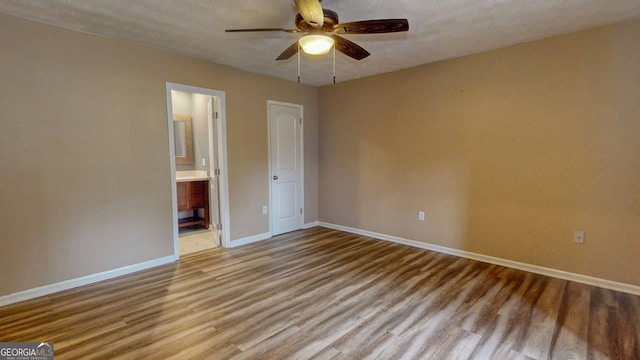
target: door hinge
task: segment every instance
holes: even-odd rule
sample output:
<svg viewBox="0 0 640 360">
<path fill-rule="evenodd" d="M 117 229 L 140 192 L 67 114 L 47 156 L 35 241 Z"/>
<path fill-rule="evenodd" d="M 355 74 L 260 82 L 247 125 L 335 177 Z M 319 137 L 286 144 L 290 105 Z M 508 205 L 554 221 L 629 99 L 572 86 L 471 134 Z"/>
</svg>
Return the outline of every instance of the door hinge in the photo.
<svg viewBox="0 0 640 360">
<path fill-rule="evenodd" d="M 216 230 L 222 230 L 222 225 L 223 224 L 219 223 L 215 225 Z"/>
<path fill-rule="evenodd" d="M 221 174 L 221 173 L 220 169 L 214 169 L 214 176 L 220 176 Z"/>
<path fill-rule="evenodd" d="M 300 214 L 303 214 L 303 210 L 304 209 L 300 208 Z"/>
<path fill-rule="evenodd" d="M 218 117 L 218 112 L 216 111 L 217 112 L 213 112 L 213 116 L 215 120 L 216 119 L 217 121 Z"/>
<path fill-rule="evenodd" d="M 300 118 L 300 124 L 302 124 L 302 118 Z"/>
</svg>

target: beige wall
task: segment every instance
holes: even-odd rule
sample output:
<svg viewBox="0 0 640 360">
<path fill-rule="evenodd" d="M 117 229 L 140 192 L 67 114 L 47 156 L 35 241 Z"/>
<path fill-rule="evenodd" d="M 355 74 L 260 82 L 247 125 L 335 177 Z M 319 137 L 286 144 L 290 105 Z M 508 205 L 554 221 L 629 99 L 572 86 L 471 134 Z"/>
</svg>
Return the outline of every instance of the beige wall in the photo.
<svg viewBox="0 0 640 360">
<path fill-rule="evenodd" d="M 640 62 L 640 20 L 528 43 L 383 75 L 320 88 L 319 218 L 323 221 L 493 256 L 628 283 L 640 286 Z M 585 230 L 586 242 L 583 246 L 573 243 L 573 231 Z M 426 211 L 426 222 L 417 221 L 418 210 Z"/>
<path fill-rule="evenodd" d="M 143 47 L 44 25 L 0 14 L 0 66 L 0 280 L 0 296 L 166 256 L 172 255 L 170 183 L 165 83 L 172 82 L 226 91 L 231 221 L 231 238 L 236 239 L 269 231 L 268 217 L 261 214 L 262 206 L 268 203 L 267 99 L 303 104 L 305 112 L 305 222 L 317 221 L 317 89 Z"/>
</svg>

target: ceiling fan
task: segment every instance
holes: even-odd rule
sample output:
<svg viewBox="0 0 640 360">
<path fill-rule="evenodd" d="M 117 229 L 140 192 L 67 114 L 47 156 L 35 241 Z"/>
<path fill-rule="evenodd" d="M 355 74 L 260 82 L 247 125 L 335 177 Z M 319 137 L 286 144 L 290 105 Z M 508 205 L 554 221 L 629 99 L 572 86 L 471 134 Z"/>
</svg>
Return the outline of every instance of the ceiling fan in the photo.
<svg viewBox="0 0 640 360">
<path fill-rule="evenodd" d="M 308 33 L 281 53 L 275 60 L 283 60 L 288 59 L 297 53 L 301 47 L 305 53 L 316 55 L 326 54 L 334 45 L 336 50 L 356 60 L 361 60 L 369 56 L 369 52 L 355 43 L 336 34 L 369 34 L 409 31 L 408 19 L 389 19 L 367 20 L 344 23 L 339 23 L 338 14 L 334 11 L 322 8 L 319 0 L 294 0 L 298 13 L 295 18 L 296 29 L 272 28 L 234 29 L 224 30 L 228 32 L 242 32 L 279 31 L 293 33 Z"/>
</svg>

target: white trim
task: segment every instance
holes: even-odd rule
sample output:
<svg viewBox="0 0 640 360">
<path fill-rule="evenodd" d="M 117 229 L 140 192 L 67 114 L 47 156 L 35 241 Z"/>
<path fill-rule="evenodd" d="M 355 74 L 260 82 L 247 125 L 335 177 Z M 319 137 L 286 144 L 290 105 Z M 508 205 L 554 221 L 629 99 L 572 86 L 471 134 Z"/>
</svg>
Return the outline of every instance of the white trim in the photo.
<svg viewBox="0 0 640 360">
<path fill-rule="evenodd" d="M 227 139 L 226 130 L 226 93 L 223 91 L 204 88 L 167 82 L 166 84 L 167 112 L 169 135 L 168 139 L 169 143 L 169 159 L 173 159 L 175 152 L 173 138 L 173 112 L 172 105 L 171 90 L 207 95 L 219 98 L 219 122 L 220 126 L 218 147 L 219 145 L 219 165 L 221 170 L 221 174 L 219 183 L 221 196 L 220 200 L 222 227 L 222 247 L 230 247 L 230 217 L 228 183 Z M 174 257 L 179 259 L 177 198 L 175 171 L 175 162 L 170 160 L 172 207 L 172 212 L 174 251 Z"/>
<path fill-rule="evenodd" d="M 300 173 L 299 177 L 300 189 L 299 193 L 300 199 L 300 206 L 302 211 L 298 225 L 297 230 L 304 228 L 304 221 L 305 211 L 304 200 L 305 196 L 304 183 L 304 106 L 300 104 L 296 104 L 272 100 L 267 100 L 268 152 L 268 167 L 269 171 L 268 182 L 269 219 L 269 233 L 273 234 L 273 222 L 275 214 L 272 204 L 272 185 L 271 181 L 273 174 L 272 175 L 271 158 L 271 116 L 270 105 L 278 105 L 298 108 L 300 112 L 301 122 L 298 133 L 299 140 L 300 164 Z"/>
<path fill-rule="evenodd" d="M 640 286 L 633 285 L 564 271 L 520 262 L 452 248 L 422 242 L 350 227 L 323 222 L 318 222 L 318 226 L 334 229 L 400 244 L 447 254 L 502 266 L 538 274 L 585 284 L 636 295 L 640 295 Z"/>
<path fill-rule="evenodd" d="M 213 215 L 217 213 L 220 217 L 220 208 L 219 206 L 214 210 L 216 198 L 219 204 L 220 191 L 216 184 L 214 188 L 215 179 L 214 170 L 215 172 L 214 148 L 213 144 L 218 144 L 217 138 L 214 142 L 213 130 L 214 124 L 216 124 L 213 114 L 217 111 L 216 97 L 209 97 L 207 104 L 207 134 L 209 143 L 208 152 L 209 160 L 207 166 L 209 177 L 208 191 L 209 193 L 209 222 L 210 226 L 214 227 L 216 235 L 215 238 L 215 242 L 216 246 L 221 246 L 219 239 L 220 239 L 219 232 L 216 227 L 219 221 L 221 221 L 218 217 L 214 219 Z M 215 192 L 211 190 L 215 188 Z"/>
<path fill-rule="evenodd" d="M 271 238 L 272 236 L 271 232 L 267 232 L 265 233 L 259 234 L 231 241 L 229 246 L 228 247 L 232 248 L 257 242 L 265 240 Z"/>
<path fill-rule="evenodd" d="M 175 259 L 179 258 L 178 227 L 174 225 L 178 223 L 177 197 L 176 174 L 176 166 L 175 161 L 172 161 L 175 157 L 174 131 L 173 124 L 173 115 L 171 88 L 167 82 L 166 85 L 167 110 L 168 124 L 168 131 L 169 155 L 171 187 L 171 200 L 172 222 L 172 236 L 174 248 L 173 255 Z"/>
<path fill-rule="evenodd" d="M 302 229 L 309 229 L 315 227 L 320 226 L 319 222 L 317 221 L 313 222 L 303 224 Z"/>
<path fill-rule="evenodd" d="M 174 256 L 167 256 L 140 263 L 98 273 L 64 281 L 39 287 L 18 292 L 0 297 L 0 306 L 3 306 L 43 296 L 81 286 L 98 282 L 133 273 L 177 261 Z"/>
<path fill-rule="evenodd" d="M 227 149 L 226 112 L 226 97 L 225 92 L 220 92 L 219 101 L 219 118 L 220 130 L 218 135 L 219 139 L 219 156 L 221 173 L 219 182 L 220 190 L 219 190 L 221 197 L 220 201 L 222 228 L 222 242 L 224 247 L 230 247 L 230 212 L 229 189 L 229 185 Z"/>
</svg>

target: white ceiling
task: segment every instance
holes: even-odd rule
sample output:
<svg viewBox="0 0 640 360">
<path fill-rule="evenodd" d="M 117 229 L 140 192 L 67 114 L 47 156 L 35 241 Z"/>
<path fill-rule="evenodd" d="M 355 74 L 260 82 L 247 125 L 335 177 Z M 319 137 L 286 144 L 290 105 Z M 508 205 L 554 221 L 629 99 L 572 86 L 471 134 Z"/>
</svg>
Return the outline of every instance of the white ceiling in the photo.
<svg viewBox="0 0 640 360">
<path fill-rule="evenodd" d="M 353 35 L 343 35 L 369 51 L 372 55 L 361 61 L 355 61 L 339 53 L 336 57 L 337 82 L 374 75 L 532 40 L 640 17 L 640 0 L 348 0 L 323 0 L 322 6 L 338 12 L 341 22 L 387 18 L 408 18 L 410 28 L 408 33 Z M 294 28 L 295 9 L 293 0 L 0 0 L 0 11 L 5 13 L 84 32 L 146 45 L 175 52 L 253 72 L 293 81 L 297 81 L 297 61 L 295 56 L 288 60 L 275 61 L 276 57 L 302 35 L 282 32 L 240 33 L 225 33 L 223 29 L 236 28 L 275 27 Z M 317 86 L 330 84 L 332 80 L 332 55 L 319 57 L 302 56 L 302 83 Z"/>
</svg>

